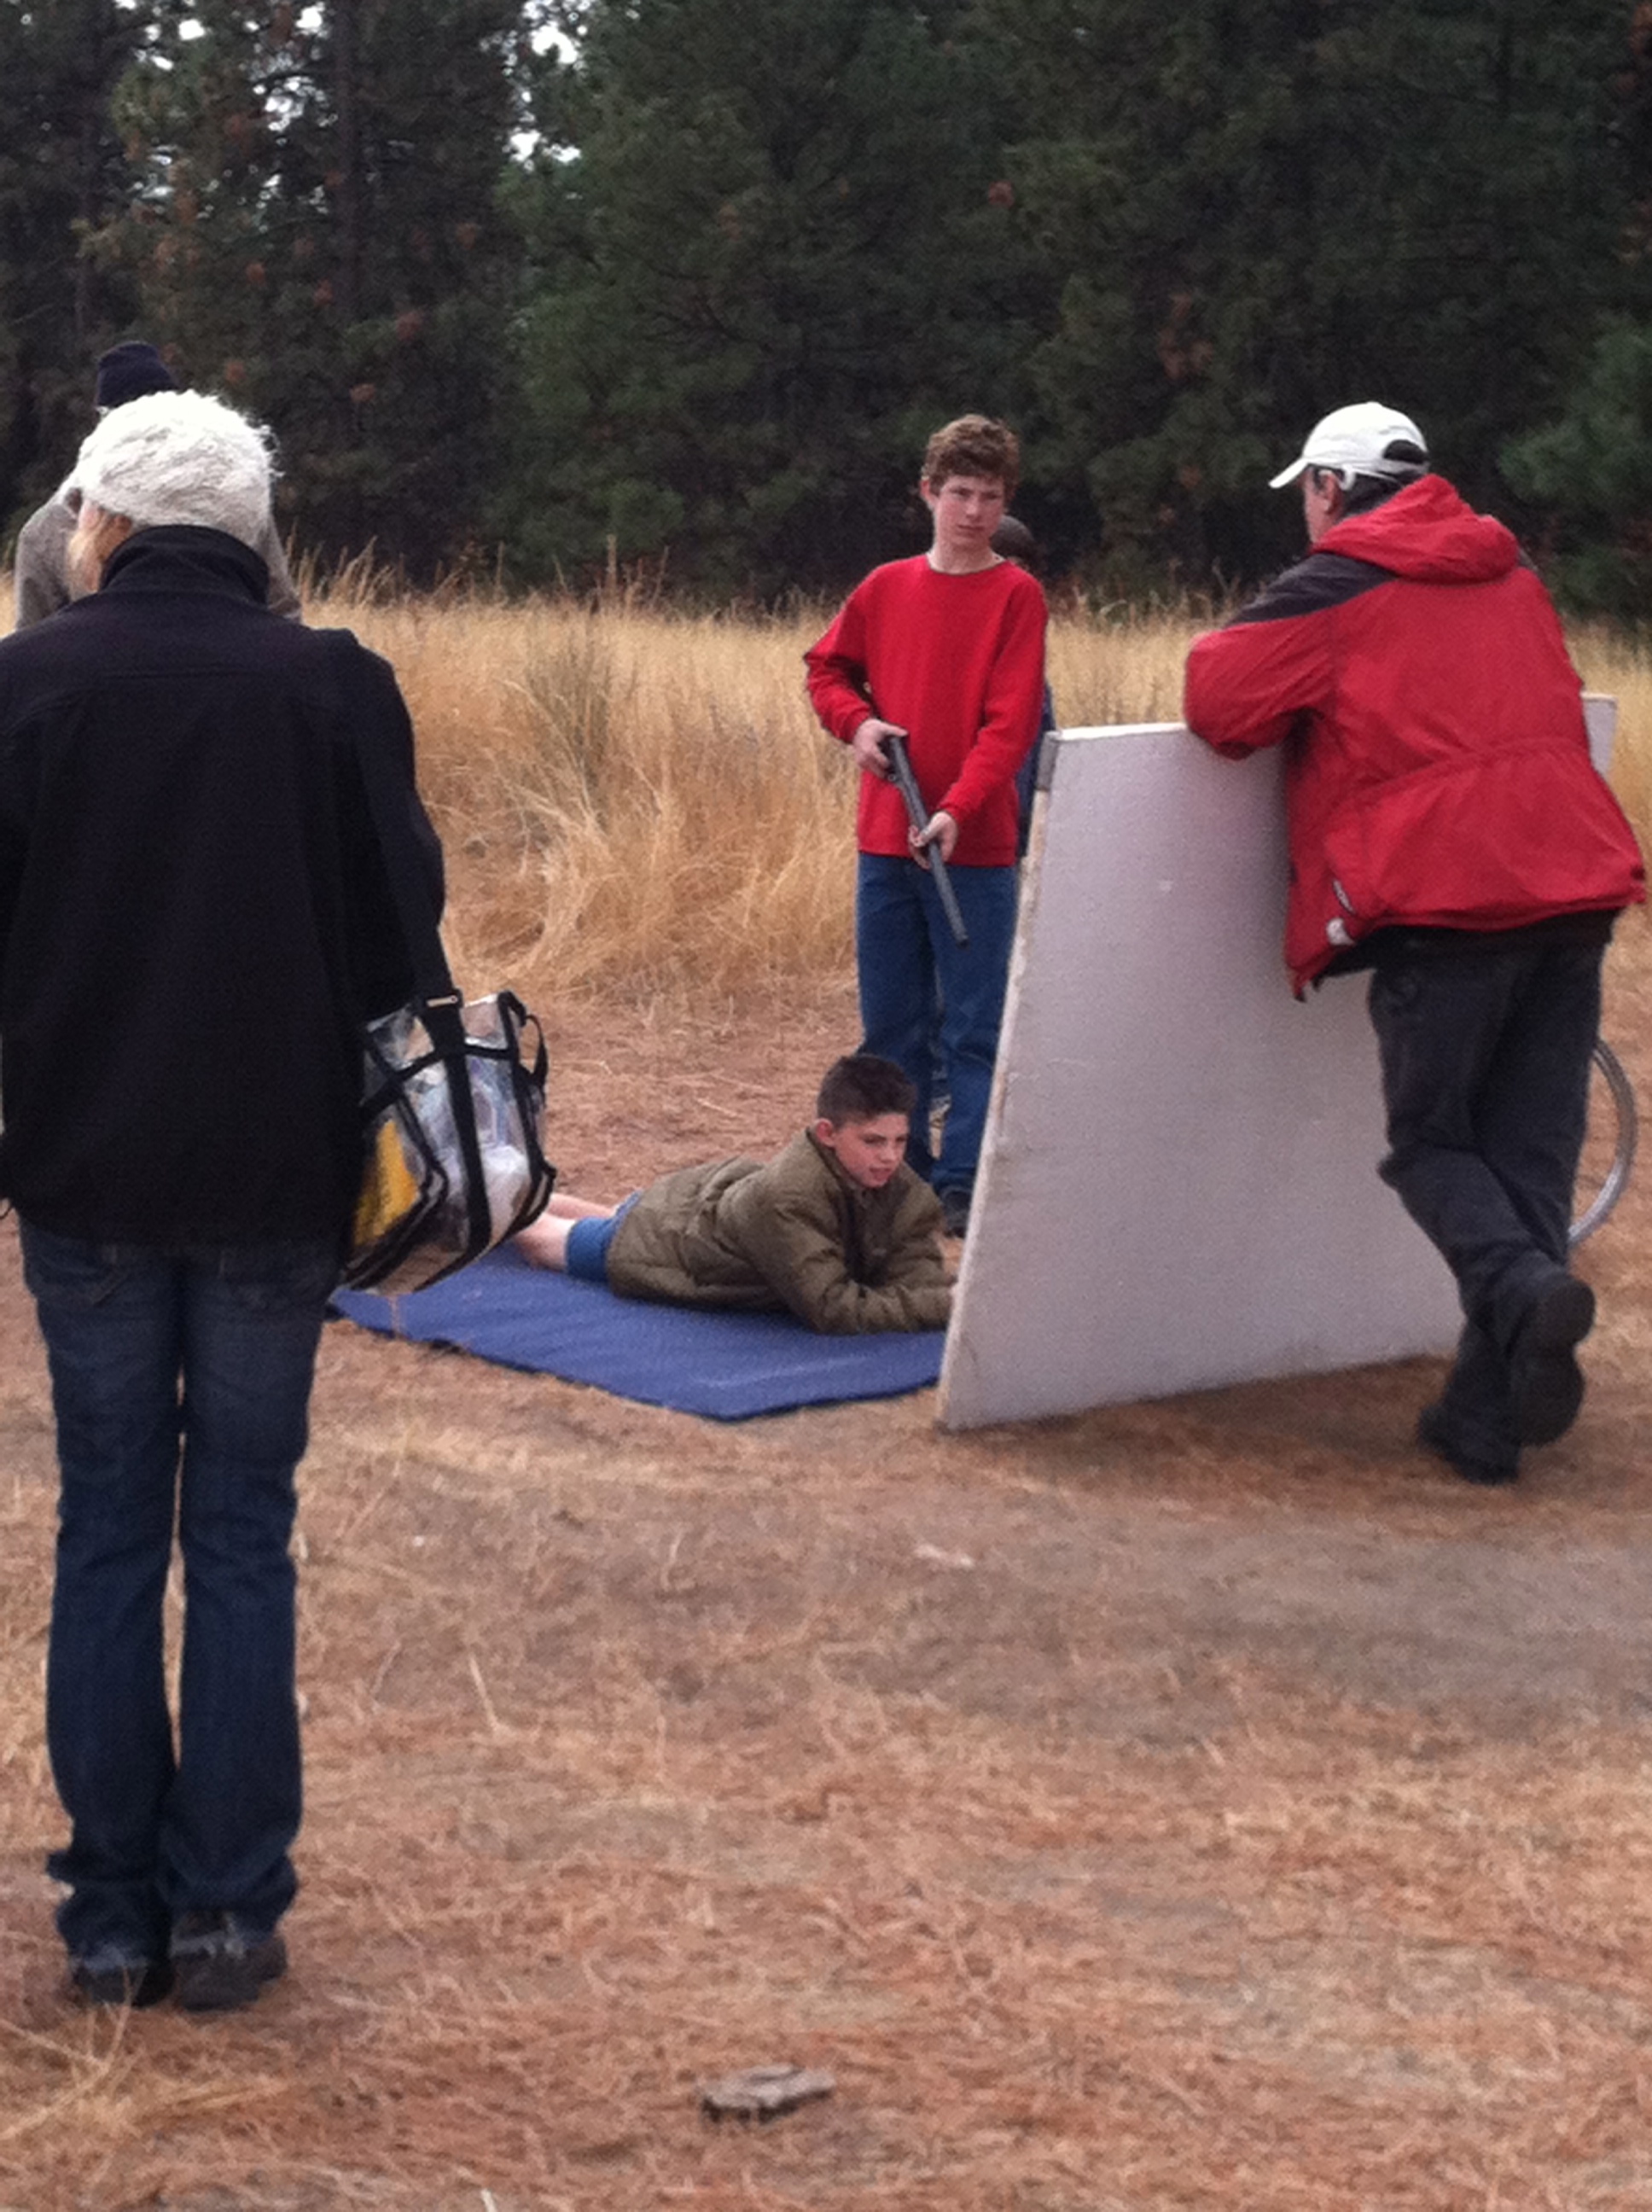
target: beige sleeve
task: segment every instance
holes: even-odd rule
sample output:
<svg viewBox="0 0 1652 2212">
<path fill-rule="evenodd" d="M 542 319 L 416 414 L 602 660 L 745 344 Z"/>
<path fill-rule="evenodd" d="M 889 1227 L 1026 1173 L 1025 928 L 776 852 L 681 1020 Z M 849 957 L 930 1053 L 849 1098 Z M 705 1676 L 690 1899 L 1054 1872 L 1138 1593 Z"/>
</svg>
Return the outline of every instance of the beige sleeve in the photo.
<svg viewBox="0 0 1652 2212">
<path fill-rule="evenodd" d="M 267 518 L 255 550 L 264 560 L 269 571 L 267 603 L 272 611 L 292 619 L 302 620 L 302 611 L 283 545 L 272 517 Z"/>
</svg>

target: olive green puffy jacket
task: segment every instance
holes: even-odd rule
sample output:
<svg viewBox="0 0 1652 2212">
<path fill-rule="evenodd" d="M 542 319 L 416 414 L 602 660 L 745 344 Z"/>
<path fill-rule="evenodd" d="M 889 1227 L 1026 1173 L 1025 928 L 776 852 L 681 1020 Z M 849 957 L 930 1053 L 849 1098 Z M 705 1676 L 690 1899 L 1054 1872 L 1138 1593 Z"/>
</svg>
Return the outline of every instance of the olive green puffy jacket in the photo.
<svg viewBox="0 0 1652 2212">
<path fill-rule="evenodd" d="M 646 1188 L 618 1224 L 608 1253 L 608 1283 L 619 1295 L 689 1305 L 753 1310 L 787 1309 L 817 1332 L 845 1334 L 944 1327 L 951 1301 L 939 1250 L 940 1209 L 932 1190 L 905 1164 L 883 1190 L 867 1191 L 853 1183 L 806 1130 L 767 1164 L 744 1157 L 680 1170 Z"/>
</svg>

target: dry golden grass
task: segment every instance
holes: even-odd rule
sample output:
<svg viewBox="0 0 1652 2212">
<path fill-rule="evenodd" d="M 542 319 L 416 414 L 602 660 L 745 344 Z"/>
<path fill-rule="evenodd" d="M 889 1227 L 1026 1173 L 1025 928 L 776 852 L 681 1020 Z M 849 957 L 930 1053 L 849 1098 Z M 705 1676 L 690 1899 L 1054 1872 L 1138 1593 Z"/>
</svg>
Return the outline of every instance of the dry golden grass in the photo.
<svg viewBox="0 0 1652 2212">
<path fill-rule="evenodd" d="M 840 968 L 850 958 L 854 775 L 844 750 L 823 736 L 803 694 L 802 655 L 829 618 L 820 609 L 767 620 L 679 614 L 619 598 L 599 605 L 563 599 L 507 605 L 482 597 L 433 606 L 378 600 L 372 592 L 317 604 L 313 619 L 345 620 L 397 665 L 419 733 L 422 782 L 449 850 L 456 896 L 450 933 L 459 972 L 509 971 L 531 996 L 596 986 L 639 997 L 684 988 L 721 994 Z M 1118 721 L 1175 719 L 1189 623 L 1117 615 L 1058 623 L 1050 655 L 1056 696 L 1068 720 Z"/>
<path fill-rule="evenodd" d="M 800 654 L 809 624 L 738 622 L 619 603 L 597 611 L 574 600 L 537 600 L 518 607 L 477 599 L 433 609 L 414 602 L 317 608 L 317 620 L 345 619 L 394 663 L 415 713 L 422 783 L 452 858 L 455 965 L 505 963 L 536 993 L 599 984 L 644 994 L 688 982 L 715 991 L 838 963 L 847 954 L 847 890 L 852 864 L 853 781 L 846 756 L 815 732 L 802 696 Z"/>
<path fill-rule="evenodd" d="M 556 598 L 510 605 L 483 594 L 433 603 L 381 599 L 368 580 L 314 603 L 313 619 L 348 622 L 396 665 L 419 731 L 422 781 L 449 851 L 455 896 L 450 928 L 456 968 L 471 980 L 507 971 L 532 998 L 596 986 L 635 997 L 681 989 L 726 994 L 840 968 L 850 958 L 853 778 L 845 753 L 820 733 L 802 692 L 802 655 L 827 619 L 821 609 L 767 620 L 679 614 L 618 594 L 599 604 Z M 1058 617 L 1052 628 L 1049 670 L 1059 714 L 1069 726 L 1176 720 L 1187 645 L 1200 624 L 1188 617 L 1117 609 Z M 1652 823 L 1652 666 L 1643 648 L 1591 630 L 1577 641 L 1589 682 L 1622 699 L 1618 781 L 1644 835 Z"/>
<path fill-rule="evenodd" d="M 635 997 L 686 988 L 721 995 L 839 968 L 849 958 L 854 776 L 845 752 L 822 735 L 803 694 L 802 656 L 829 617 L 817 609 L 768 620 L 680 613 L 619 594 L 598 603 L 556 597 L 510 605 L 483 593 L 424 602 L 383 596 L 373 580 L 349 578 L 311 603 L 312 620 L 347 623 L 397 666 L 419 734 L 422 781 L 448 849 L 455 896 L 449 928 L 456 967 L 467 975 L 506 969 L 531 997 L 598 986 Z M 1059 623 L 1052 652 L 1052 677 L 1070 719 L 1124 720 L 1175 718 L 1188 623 L 1115 615 Z"/>
<path fill-rule="evenodd" d="M 415 718 L 423 786 L 448 852 L 452 895 L 447 930 L 456 971 L 475 988 L 506 977 L 536 1002 L 593 988 L 643 1002 L 658 993 L 730 995 L 841 969 L 850 957 L 853 776 L 846 753 L 820 733 L 802 691 L 802 653 L 828 618 L 823 608 L 768 619 L 686 614 L 620 590 L 597 601 L 558 596 L 512 603 L 483 589 L 423 599 L 395 593 L 359 565 L 311 592 L 310 619 L 350 626 L 394 663 Z M 1069 726 L 1175 720 L 1187 644 L 1200 625 L 1192 616 L 1116 608 L 1059 614 L 1051 629 L 1050 676 L 1060 716 Z M 1615 781 L 1644 837 L 1652 828 L 1652 652 L 1643 644 L 1599 628 L 1581 629 L 1573 641 L 1588 681 L 1623 702 Z"/>
</svg>

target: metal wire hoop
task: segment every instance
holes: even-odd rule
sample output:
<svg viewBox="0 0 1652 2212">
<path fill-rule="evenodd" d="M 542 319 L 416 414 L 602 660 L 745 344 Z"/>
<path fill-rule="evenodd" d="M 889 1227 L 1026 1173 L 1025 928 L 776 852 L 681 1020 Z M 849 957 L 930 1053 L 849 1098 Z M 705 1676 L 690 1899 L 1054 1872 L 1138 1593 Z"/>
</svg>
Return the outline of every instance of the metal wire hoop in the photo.
<svg viewBox="0 0 1652 2212">
<path fill-rule="evenodd" d="M 1575 1216 L 1568 1235 L 1573 1249 L 1600 1228 L 1613 1211 L 1628 1183 L 1636 1153 L 1638 1132 L 1638 1116 L 1633 1090 L 1627 1073 L 1613 1051 L 1603 1040 L 1597 1040 L 1593 1054 L 1594 1072 L 1601 1080 L 1591 1084 L 1592 1100 L 1598 1101 L 1603 1085 L 1613 1121 L 1610 1156 L 1598 1182 L 1589 1192 L 1581 1181 L 1577 1195 L 1588 1200 Z M 1604 1133 L 1597 1127 L 1594 1135 L 1597 1152 Z"/>
</svg>

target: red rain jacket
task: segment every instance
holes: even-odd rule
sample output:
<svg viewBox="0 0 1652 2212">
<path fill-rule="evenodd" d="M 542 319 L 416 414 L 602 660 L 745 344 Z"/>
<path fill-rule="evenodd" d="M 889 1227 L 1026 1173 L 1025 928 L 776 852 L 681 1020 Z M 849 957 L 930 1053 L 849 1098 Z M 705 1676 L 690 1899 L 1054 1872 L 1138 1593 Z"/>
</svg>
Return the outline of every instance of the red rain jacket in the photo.
<svg viewBox="0 0 1652 2212">
<path fill-rule="evenodd" d="M 1470 509 L 1444 479 L 1430 474 L 1372 510 L 1347 517 L 1225 628 L 1196 640 L 1186 670 L 1185 719 L 1195 733 L 1230 758 L 1285 740 L 1287 817 L 1291 871 L 1285 952 L 1297 995 L 1345 950 L 1384 926 L 1430 926 L 1496 932 L 1570 913 L 1616 910 L 1644 897 L 1644 866 L 1625 814 L 1589 760 L 1578 678 L 1548 595 L 1503 523 Z"/>
</svg>

